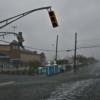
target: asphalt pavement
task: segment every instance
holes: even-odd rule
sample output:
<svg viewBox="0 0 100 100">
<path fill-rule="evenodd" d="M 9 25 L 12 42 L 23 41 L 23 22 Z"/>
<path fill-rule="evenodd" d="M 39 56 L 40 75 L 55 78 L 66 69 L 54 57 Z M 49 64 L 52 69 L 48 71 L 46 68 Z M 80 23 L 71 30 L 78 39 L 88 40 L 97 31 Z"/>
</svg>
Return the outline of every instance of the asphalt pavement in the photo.
<svg viewBox="0 0 100 100">
<path fill-rule="evenodd" d="M 98 63 L 96 64 L 85 66 L 82 68 L 80 68 L 75 74 L 73 71 L 61 73 L 53 76 L 48 76 L 42 75 L 32 76 L 14 75 L 0 75 L 0 100 L 99 100 L 100 98 L 99 94 L 100 92 L 100 64 Z"/>
</svg>

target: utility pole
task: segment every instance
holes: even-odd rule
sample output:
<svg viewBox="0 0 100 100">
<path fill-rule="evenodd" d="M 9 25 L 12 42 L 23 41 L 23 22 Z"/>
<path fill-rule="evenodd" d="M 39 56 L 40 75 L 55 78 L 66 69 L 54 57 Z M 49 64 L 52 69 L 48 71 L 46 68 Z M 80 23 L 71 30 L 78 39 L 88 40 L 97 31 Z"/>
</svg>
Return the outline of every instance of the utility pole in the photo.
<svg viewBox="0 0 100 100">
<path fill-rule="evenodd" d="M 57 64 L 58 51 L 58 36 L 57 34 L 56 45 L 56 55 L 55 60 Z"/>
<path fill-rule="evenodd" d="M 77 46 L 77 32 L 75 32 L 75 43 L 74 56 L 74 72 L 76 72 L 77 68 L 76 61 L 77 57 L 76 59 Z"/>
</svg>

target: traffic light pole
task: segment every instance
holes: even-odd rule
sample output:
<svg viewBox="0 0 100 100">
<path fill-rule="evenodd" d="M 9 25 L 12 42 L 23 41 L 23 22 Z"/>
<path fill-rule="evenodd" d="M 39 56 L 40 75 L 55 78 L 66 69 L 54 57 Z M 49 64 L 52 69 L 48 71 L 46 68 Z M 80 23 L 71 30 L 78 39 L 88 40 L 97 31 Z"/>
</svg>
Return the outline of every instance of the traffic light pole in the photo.
<svg viewBox="0 0 100 100">
<path fill-rule="evenodd" d="M 51 6 L 47 6 L 49 7 L 43 7 L 31 10 L 18 15 L 8 18 L 2 21 L 0 21 L 0 24 L 3 24 L 1 25 L 0 26 L 0 30 L 1 29 L 5 27 L 13 22 L 17 21 L 19 19 L 23 18 L 25 16 L 30 14 L 31 13 L 35 12 L 36 11 L 43 10 L 48 9 L 46 10 L 51 9 Z"/>
</svg>

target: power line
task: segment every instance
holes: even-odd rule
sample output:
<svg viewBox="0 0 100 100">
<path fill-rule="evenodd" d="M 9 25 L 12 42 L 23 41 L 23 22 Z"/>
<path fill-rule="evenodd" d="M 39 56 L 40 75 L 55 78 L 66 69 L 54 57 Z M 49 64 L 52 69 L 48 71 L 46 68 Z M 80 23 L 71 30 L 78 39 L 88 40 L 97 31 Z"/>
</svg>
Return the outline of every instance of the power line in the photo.
<svg viewBox="0 0 100 100">
<path fill-rule="evenodd" d="M 38 48 L 28 47 L 30 46 L 24 46 L 25 48 L 29 48 L 30 49 L 42 51 L 51 52 L 55 52 L 55 50 L 51 50 Z M 0 40 L 1 41 L 6 43 L 10 43 L 8 44 L 12 43 L 4 40 Z M 67 50 L 60 50 L 57 52 L 65 52 Z"/>
<path fill-rule="evenodd" d="M 77 48 L 77 49 L 81 49 L 90 48 L 96 48 L 100 47 L 100 45 L 93 45 L 91 46 L 86 46 Z"/>
<path fill-rule="evenodd" d="M 54 52 L 56 50 L 50 50 L 38 48 L 36 48 L 25 46 L 27 48 L 37 50 L 50 52 Z"/>
<path fill-rule="evenodd" d="M 78 49 L 82 49 L 95 48 L 99 48 L 100 46 L 100 45 L 92 45 L 90 46 L 83 46 L 76 48 Z M 65 51 L 71 52 L 69 51 L 74 51 L 74 49 L 69 49 Z"/>
<path fill-rule="evenodd" d="M 24 45 L 26 46 L 23 47 L 35 50 L 43 51 L 48 52 L 55 52 L 55 50 L 44 49 L 40 48 L 35 48 Z M 92 45 L 90 46 L 85 46 L 77 47 L 78 51 L 80 49 L 82 49 L 95 48 L 99 48 L 100 46 L 100 45 Z M 58 50 L 58 52 L 65 52 L 68 51 L 66 52 L 74 51 L 74 49 L 69 49 L 65 50 Z M 0 40 L 1 42 L 10 43 L 8 44 L 12 43 L 4 40 Z"/>
<path fill-rule="evenodd" d="M 1 42 L 10 43 L 10 42 L 2 40 L 0 40 Z"/>
<path fill-rule="evenodd" d="M 27 46 L 23 46 L 26 48 L 37 50 L 50 52 L 54 52 L 56 50 L 50 50 L 38 48 L 29 47 Z M 0 40 L 1 42 L 10 43 L 8 44 L 12 43 L 4 40 Z"/>
</svg>

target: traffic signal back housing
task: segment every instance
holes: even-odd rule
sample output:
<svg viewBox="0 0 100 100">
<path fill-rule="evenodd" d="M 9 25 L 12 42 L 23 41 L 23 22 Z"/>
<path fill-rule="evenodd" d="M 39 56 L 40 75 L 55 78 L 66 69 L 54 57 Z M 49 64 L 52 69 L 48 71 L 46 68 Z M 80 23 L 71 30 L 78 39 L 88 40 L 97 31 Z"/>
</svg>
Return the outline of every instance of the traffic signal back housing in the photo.
<svg viewBox="0 0 100 100">
<path fill-rule="evenodd" d="M 22 34 L 22 32 L 19 32 L 17 35 L 18 45 L 22 47 L 23 48 L 24 48 L 23 44 L 24 40 Z"/>
<path fill-rule="evenodd" d="M 59 27 L 58 26 L 58 24 L 56 16 L 54 12 L 55 11 L 49 10 L 51 11 L 48 11 L 50 19 L 51 19 L 51 21 L 53 28 Z"/>
</svg>

